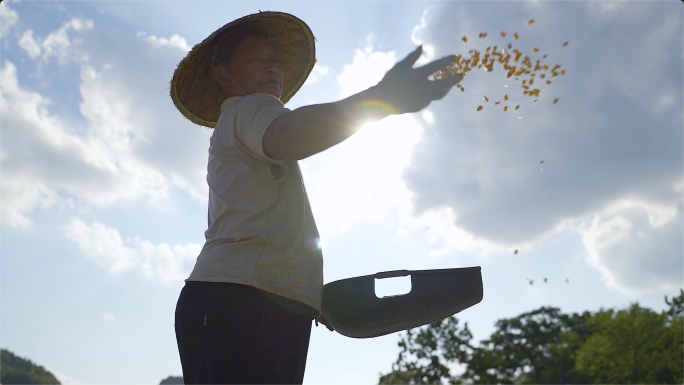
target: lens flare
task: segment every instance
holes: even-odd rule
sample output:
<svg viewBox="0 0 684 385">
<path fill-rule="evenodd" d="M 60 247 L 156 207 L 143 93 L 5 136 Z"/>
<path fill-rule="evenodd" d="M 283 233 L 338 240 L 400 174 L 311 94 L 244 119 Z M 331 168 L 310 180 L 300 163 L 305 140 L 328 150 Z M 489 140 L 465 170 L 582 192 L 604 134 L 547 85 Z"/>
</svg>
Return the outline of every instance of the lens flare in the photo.
<svg viewBox="0 0 684 385">
<path fill-rule="evenodd" d="M 369 99 L 359 103 L 359 107 L 385 110 L 387 112 L 391 114 L 398 114 L 398 112 L 391 104 L 381 100 L 373 99 Z"/>
</svg>

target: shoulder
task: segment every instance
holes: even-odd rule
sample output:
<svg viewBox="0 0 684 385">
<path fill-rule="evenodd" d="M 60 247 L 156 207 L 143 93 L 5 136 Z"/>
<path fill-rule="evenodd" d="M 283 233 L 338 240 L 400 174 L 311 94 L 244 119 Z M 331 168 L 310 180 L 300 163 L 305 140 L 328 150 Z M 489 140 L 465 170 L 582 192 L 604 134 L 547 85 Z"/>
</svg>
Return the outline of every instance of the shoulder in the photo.
<svg viewBox="0 0 684 385">
<path fill-rule="evenodd" d="M 285 108 L 281 100 L 270 94 L 266 93 L 254 93 L 244 96 L 239 102 L 244 106 L 251 106 L 255 105 L 260 106 L 269 106 Z"/>
</svg>

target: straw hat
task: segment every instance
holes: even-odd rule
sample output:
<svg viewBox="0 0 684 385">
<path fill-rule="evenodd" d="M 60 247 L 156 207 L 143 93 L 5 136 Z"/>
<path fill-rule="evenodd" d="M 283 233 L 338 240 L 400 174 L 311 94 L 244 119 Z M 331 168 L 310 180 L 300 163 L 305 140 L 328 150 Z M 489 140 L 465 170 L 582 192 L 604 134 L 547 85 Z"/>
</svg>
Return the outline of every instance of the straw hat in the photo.
<svg viewBox="0 0 684 385">
<path fill-rule="evenodd" d="M 309 27 L 303 21 L 292 15 L 279 12 L 261 12 L 249 15 L 228 23 L 213 33 L 203 41 L 192 48 L 185 58 L 181 60 L 173 75 L 170 85 L 170 95 L 176 107 L 186 118 L 198 125 L 214 128 L 221 113 L 220 106 L 224 100 L 219 86 L 212 75 L 212 53 L 210 49 L 216 37 L 236 27 L 251 26 L 264 30 L 279 50 L 278 58 L 282 64 L 284 73 L 283 96 L 280 100 L 284 105 L 298 91 L 310 73 L 315 63 L 315 39 Z"/>
</svg>

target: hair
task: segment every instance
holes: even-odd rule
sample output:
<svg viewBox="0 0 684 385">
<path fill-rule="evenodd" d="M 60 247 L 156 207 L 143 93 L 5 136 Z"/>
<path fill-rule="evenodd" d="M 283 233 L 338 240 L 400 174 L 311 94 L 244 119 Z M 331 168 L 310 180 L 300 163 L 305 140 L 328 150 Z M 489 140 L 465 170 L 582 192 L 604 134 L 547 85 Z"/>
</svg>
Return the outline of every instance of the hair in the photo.
<svg viewBox="0 0 684 385">
<path fill-rule="evenodd" d="M 211 47 L 211 52 L 216 60 L 221 64 L 228 65 L 237 46 L 240 41 L 248 37 L 254 36 L 269 37 L 268 33 L 263 29 L 249 25 L 243 25 L 227 30 L 216 37 L 214 42 Z M 213 61 L 212 64 L 216 64 Z"/>
</svg>

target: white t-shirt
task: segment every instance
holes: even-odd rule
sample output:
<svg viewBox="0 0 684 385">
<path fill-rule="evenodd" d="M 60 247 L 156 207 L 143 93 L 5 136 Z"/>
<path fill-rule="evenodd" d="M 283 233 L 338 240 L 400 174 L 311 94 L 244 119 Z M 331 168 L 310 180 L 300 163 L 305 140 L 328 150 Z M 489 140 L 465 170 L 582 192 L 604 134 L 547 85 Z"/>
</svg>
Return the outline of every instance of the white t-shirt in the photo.
<svg viewBox="0 0 684 385">
<path fill-rule="evenodd" d="M 240 97 L 227 98 L 221 105 L 221 114 L 210 140 L 207 181 L 209 188 L 208 229 L 205 233 L 206 242 L 187 281 L 227 282 L 248 285 L 282 297 L 291 305 L 299 306 L 308 315 L 315 317 L 322 315 L 323 271 L 322 252 L 319 247 L 319 235 L 297 161 L 279 161 L 268 158 L 263 152 L 262 138 L 270 123 L 278 117 L 291 112 L 274 96 L 263 92 Z"/>
</svg>

